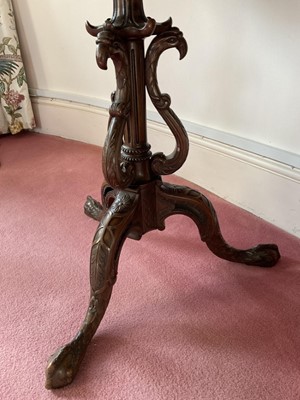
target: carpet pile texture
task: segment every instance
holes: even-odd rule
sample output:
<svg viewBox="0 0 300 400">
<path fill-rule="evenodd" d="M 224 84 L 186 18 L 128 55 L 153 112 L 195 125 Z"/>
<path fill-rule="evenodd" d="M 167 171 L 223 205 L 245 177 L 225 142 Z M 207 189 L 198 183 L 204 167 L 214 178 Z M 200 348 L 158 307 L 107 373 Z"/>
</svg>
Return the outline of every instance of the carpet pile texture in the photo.
<svg viewBox="0 0 300 400">
<path fill-rule="evenodd" d="M 300 240 L 178 177 L 169 177 L 167 181 L 194 187 L 209 197 L 217 211 L 223 235 L 232 246 L 246 248 L 261 243 L 278 243 L 282 257 L 277 266 L 269 270 L 227 262 L 214 256 L 200 240 L 195 224 L 185 216 L 173 216 L 167 220 L 165 232 L 151 231 L 139 241 L 127 240 L 121 253 L 118 278 L 107 312 L 88 350 L 78 375 L 70 386 L 50 392 L 44 388 L 44 372 L 49 356 L 59 347 L 72 339 L 83 321 L 89 298 L 89 251 L 98 223 L 84 215 L 83 207 L 87 194 L 99 199 L 102 180 L 100 148 L 78 142 L 41 134 L 26 133 L 21 135 L 0 137 L 0 361 L 0 400 L 89 399 L 126 400 L 300 400 Z"/>
</svg>

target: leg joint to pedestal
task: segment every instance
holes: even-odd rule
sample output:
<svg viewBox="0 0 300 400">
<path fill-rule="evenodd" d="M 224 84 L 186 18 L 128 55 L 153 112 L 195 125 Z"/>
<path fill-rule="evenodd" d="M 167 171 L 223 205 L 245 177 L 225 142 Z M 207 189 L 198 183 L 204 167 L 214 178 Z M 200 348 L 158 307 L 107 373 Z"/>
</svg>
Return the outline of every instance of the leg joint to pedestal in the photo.
<svg viewBox="0 0 300 400">
<path fill-rule="evenodd" d="M 158 199 L 158 192 L 161 181 L 158 179 L 142 185 L 137 189 L 139 197 L 139 203 L 136 212 L 135 217 L 129 231 L 128 236 L 130 238 L 138 240 L 146 233 L 153 230 L 164 230 L 165 228 L 164 221 L 160 217 Z"/>
</svg>

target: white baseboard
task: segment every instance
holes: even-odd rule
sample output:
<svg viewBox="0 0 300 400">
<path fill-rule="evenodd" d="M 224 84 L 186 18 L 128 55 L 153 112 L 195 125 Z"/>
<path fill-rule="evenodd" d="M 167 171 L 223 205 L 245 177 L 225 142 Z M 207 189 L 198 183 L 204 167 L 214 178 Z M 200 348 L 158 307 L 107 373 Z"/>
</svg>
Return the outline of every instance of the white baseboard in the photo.
<svg viewBox="0 0 300 400">
<path fill-rule="evenodd" d="M 44 133 L 63 137 L 101 146 L 103 146 L 107 130 L 108 116 L 108 111 L 102 108 L 75 102 L 51 98 L 33 97 L 32 104 L 37 126 L 36 131 Z"/>
<path fill-rule="evenodd" d="M 190 144 L 190 150 L 188 158 L 184 165 L 176 174 L 214 193 L 232 203 L 254 214 L 296 236 L 300 238 L 300 169 L 227 144 L 189 132 Z M 38 126 L 37 131 L 102 146 L 104 142 L 107 130 L 108 114 L 107 109 L 97 106 L 59 99 L 34 96 L 32 100 Z M 167 127 L 157 122 L 149 121 L 148 126 L 149 141 L 152 147 L 152 151 L 163 151 L 168 154 L 173 150 L 174 140 Z"/>
</svg>

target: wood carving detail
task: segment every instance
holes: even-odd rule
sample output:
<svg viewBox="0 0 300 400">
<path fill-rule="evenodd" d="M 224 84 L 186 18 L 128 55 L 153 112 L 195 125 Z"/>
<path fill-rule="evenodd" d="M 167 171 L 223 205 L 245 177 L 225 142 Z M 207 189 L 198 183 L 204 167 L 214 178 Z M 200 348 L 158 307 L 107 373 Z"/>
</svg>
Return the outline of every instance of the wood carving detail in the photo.
<svg viewBox="0 0 300 400">
<path fill-rule="evenodd" d="M 182 214 L 191 218 L 197 225 L 202 241 L 206 242 L 209 249 L 216 255 L 221 258 L 232 262 L 236 262 L 254 266 L 267 267 L 273 267 L 278 261 L 280 257 L 277 245 L 273 244 L 262 244 L 246 250 L 237 249 L 227 244 L 221 233 L 217 215 L 212 204 L 205 196 L 198 192 L 187 187 L 183 187 L 164 183 L 160 185 L 158 196 L 160 204 L 165 205 L 159 210 L 160 218 L 163 220 L 171 215 L 178 214 Z"/>
<path fill-rule="evenodd" d="M 152 160 L 151 167 L 154 173 L 160 175 L 166 175 L 171 174 L 178 170 L 183 164 L 188 154 L 189 146 L 188 136 L 183 125 L 171 108 L 171 98 L 167 93 L 162 94 L 159 88 L 157 77 L 157 67 L 160 56 L 165 50 L 176 47 L 180 54 L 180 59 L 184 58 L 187 52 L 187 44 L 181 32 L 178 28 L 174 27 L 169 29 L 168 31 L 164 31 L 154 38 L 149 46 L 146 57 L 146 86 L 152 102 L 170 129 L 174 136 L 176 141 L 176 146 L 174 150 L 170 155 L 166 156 L 162 153 L 157 153 L 153 155 Z"/>
<path fill-rule="evenodd" d="M 110 299 L 113 286 L 116 280 L 117 274 L 117 267 L 122 246 L 127 236 L 127 231 L 135 212 L 137 201 L 137 194 L 130 192 L 119 192 L 114 202 L 104 215 L 101 220 L 95 235 L 91 251 L 90 272 L 91 292 L 89 305 L 86 316 L 80 329 L 74 339 L 69 343 L 55 352 L 49 359 L 46 374 L 46 388 L 55 388 L 62 387 L 68 384 L 72 381 L 78 370 L 86 351 L 87 347 L 96 331 L 104 315 Z"/>
<path fill-rule="evenodd" d="M 108 131 L 104 146 L 102 167 L 106 181 L 112 186 L 118 188 L 127 188 L 133 181 L 135 176 L 133 163 L 124 162 L 121 158 L 121 148 L 123 144 L 123 136 L 130 110 L 130 82 L 129 63 L 126 49 L 121 39 L 116 36 L 112 31 L 103 30 L 98 34 L 97 45 L 97 50 L 96 57 L 98 65 L 101 69 L 107 69 L 107 61 L 110 57 L 114 64 L 116 72 L 116 80 L 117 86 L 116 90 L 112 96 L 112 104 L 109 111 L 110 116 L 108 127 Z"/>
<path fill-rule="evenodd" d="M 64 386 L 72 382 L 78 370 L 87 348 L 103 317 L 110 300 L 113 286 L 116 280 L 119 256 L 126 237 L 139 240 L 144 234 L 154 229 L 163 230 L 166 217 L 181 213 L 191 218 L 198 228 L 201 239 L 215 255 L 226 260 L 263 267 L 273 267 L 281 257 L 275 244 L 264 244 L 244 250 L 236 249 L 227 244 L 222 236 L 216 213 L 210 201 L 202 194 L 187 187 L 163 183 L 160 176 L 173 173 L 182 166 L 187 156 L 189 147 L 187 134 L 182 124 L 170 107 L 171 103 L 170 95 L 160 93 L 157 78 L 157 67 L 159 58 L 164 51 L 171 48 L 177 48 L 182 59 L 187 51 L 187 44 L 179 29 L 172 26 L 172 19 L 158 24 L 154 19 L 145 17 L 142 0 L 113 0 L 114 9 L 112 18 L 107 20 L 103 25 L 96 27 L 87 23 L 87 31 L 97 38 L 97 64 L 102 69 L 107 69 L 107 62 L 110 57 L 114 64 L 116 75 L 116 90 L 113 95 L 109 115 L 108 131 L 103 154 L 103 171 L 106 181 L 102 187 L 101 203 L 89 196 L 84 207 L 85 213 L 99 222 L 91 248 L 90 261 L 90 282 L 91 290 L 89 304 L 84 320 L 78 332 L 72 341 L 58 350 L 50 357 L 46 371 L 46 387 L 50 389 Z M 176 142 L 175 150 L 168 157 L 161 153 L 151 154 L 146 132 L 145 85 L 154 105 L 171 130 Z M 152 34 L 157 35 L 151 42 L 145 58 L 143 39 Z"/>
</svg>

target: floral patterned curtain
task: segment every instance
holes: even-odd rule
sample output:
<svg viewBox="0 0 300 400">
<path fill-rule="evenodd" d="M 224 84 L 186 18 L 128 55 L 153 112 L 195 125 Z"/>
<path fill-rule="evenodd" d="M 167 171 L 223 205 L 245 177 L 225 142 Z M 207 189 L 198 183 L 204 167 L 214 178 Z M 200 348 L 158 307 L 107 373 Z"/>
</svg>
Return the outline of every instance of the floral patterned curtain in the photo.
<svg viewBox="0 0 300 400">
<path fill-rule="evenodd" d="M 17 133 L 24 129 L 31 129 L 35 127 L 35 123 L 27 85 L 26 77 L 22 60 L 18 36 L 16 29 L 14 15 L 11 0 L 0 0 L 0 134 L 11 132 L 13 134 Z"/>
</svg>

